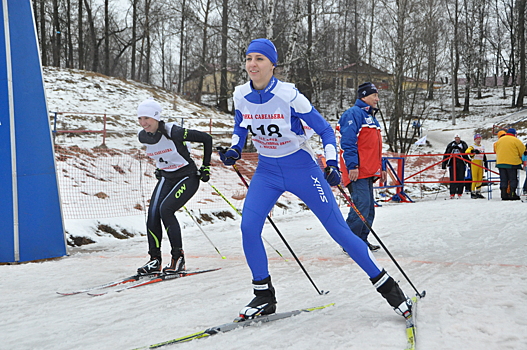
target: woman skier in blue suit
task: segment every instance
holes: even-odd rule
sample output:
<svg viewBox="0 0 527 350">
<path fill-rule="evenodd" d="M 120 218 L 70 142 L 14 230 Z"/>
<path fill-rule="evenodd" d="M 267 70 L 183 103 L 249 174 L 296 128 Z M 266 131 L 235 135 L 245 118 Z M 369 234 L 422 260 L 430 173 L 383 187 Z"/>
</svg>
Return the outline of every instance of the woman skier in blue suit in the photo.
<svg viewBox="0 0 527 350">
<path fill-rule="evenodd" d="M 241 227 L 244 253 L 252 273 L 255 298 L 240 311 L 240 318 L 249 319 L 276 311 L 276 298 L 268 268 L 268 261 L 261 235 L 266 217 L 282 193 L 288 191 L 299 197 L 314 213 L 334 240 L 346 250 L 354 261 L 367 273 L 375 287 L 396 311 L 407 318 L 410 314 L 411 300 L 404 294 L 397 284 L 375 260 L 365 243 L 350 230 L 344 219 L 330 188 L 339 184 L 341 179 L 338 167 L 335 135 L 330 125 L 293 84 L 281 82 L 272 74 L 279 58 L 274 44 L 266 39 L 256 39 L 251 42 L 246 52 L 246 70 L 251 80 L 235 88 L 234 94 L 235 114 L 235 123 L 231 147 L 219 153 L 224 165 L 233 165 L 239 158 L 248 133 L 252 133 L 252 140 L 259 154 L 258 165 L 248 190 L 243 209 Z M 322 138 L 327 166 L 323 174 L 315 160 L 315 156 L 307 141 L 308 137 L 303 127 L 304 122 Z"/>
</svg>

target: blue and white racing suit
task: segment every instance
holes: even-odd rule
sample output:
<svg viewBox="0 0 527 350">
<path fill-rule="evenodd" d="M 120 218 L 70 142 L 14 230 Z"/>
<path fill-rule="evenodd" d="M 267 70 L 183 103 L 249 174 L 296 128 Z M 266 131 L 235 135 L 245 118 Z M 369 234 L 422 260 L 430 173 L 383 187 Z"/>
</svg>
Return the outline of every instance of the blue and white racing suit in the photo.
<svg viewBox="0 0 527 350">
<path fill-rule="evenodd" d="M 288 191 L 299 197 L 316 215 L 330 235 L 371 278 L 378 276 L 382 270 L 363 241 L 353 234 L 346 223 L 322 171 L 315 161 L 314 155 L 307 142 L 311 129 L 322 137 L 326 160 L 337 160 L 335 135 L 330 125 L 300 92 L 292 84 L 281 82 L 273 76 L 265 90 L 254 90 L 250 82 L 237 87 L 234 93 L 235 115 L 235 123 L 232 146 L 241 152 L 249 131 L 252 135 L 252 140 L 259 154 L 258 165 L 248 190 L 244 205 L 241 226 L 244 252 L 255 282 L 269 277 L 267 257 L 261 235 L 266 217 L 282 193 Z"/>
</svg>

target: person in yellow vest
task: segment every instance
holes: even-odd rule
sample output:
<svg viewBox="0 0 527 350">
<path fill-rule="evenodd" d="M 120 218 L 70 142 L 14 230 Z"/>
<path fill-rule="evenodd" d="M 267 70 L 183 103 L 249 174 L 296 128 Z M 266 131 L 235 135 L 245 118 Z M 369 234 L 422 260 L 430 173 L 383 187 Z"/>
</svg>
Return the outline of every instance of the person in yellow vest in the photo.
<svg viewBox="0 0 527 350">
<path fill-rule="evenodd" d="M 471 198 L 473 199 L 486 198 L 481 194 L 481 190 L 483 175 L 483 169 L 482 167 L 487 161 L 485 153 L 485 147 L 481 144 L 482 136 L 478 133 L 474 135 L 474 144 L 467 148 L 466 153 L 469 153 L 471 160 L 473 164 L 470 164 L 471 168 L 472 179 L 471 190 Z"/>
<path fill-rule="evenodd" d="M 496 143 L 494 143 L 494 151 L 496 154 L 496 166 L 499 170 L 500 178 L 500 182 L 501 200 L 518 200 L 521 198 L 515 193 L 518 186 L 518 169 L 521 169 L 522 163 L 522 156 L 525 151 L 526 147 L 516 136 L 516 131 L 513 127 L 507 130 L 506 134 L 500 137 Z"/>
</svg>

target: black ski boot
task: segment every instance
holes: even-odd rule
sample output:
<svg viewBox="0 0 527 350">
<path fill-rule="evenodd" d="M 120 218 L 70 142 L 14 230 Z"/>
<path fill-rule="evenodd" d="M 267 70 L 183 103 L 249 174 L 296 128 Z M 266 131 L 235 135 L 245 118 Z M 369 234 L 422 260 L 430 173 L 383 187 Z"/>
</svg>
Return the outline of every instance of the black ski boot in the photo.
<svg viewBox="0 0 527 350">
<path fill-rule="evenodd" d="M 411 317 L 411 311 L 412 303 L 411 299 L 406 296 L 392 277 L 388 275 L 384 269 L 377 277 L 370 279 L 372 283 L 377 290 L 388 302 L 392 306 L 394 310 L 397 314 L 401 315 L 407 319 Z"/>
<path fill-rule="evenodd" d="M 161 257 L 151 257 L 150 261 L 148 262 L 137 270 L 138 275 L 145 275 L 143 276 L 149 275 L 160 274 L 161 272 Z"/>
<path fill-rule="evenodd" d="M 179 248 L 172 250 L 172 258 L 170 264 L 163 268 L 163 273 L 168 274 L 176 274 L 182 271 L 185 271 L 186 267 L 185 266 L 185 260 L 184 253 L 183 249 Z"/>
<path fill-rule="evenodd" d="M 239 316 L 235 321 L 243 321 L 248 319 L 252 319 L 257 316 L 270 314 L 275 313 L 276 309 L 276 305 L 275 290 L 271 282 L 271 278 L 270 276 L 265 279 L 260 281 L 253 281 L 253 286 L 255 297 L 250 303 L 241 310 Z"/>
<path fill-rule="evenodd" d="M 370 251 L 374 252 L 379 250 L 380 248 L 380 246 L 371 244 L 372 243 L 366 242 L 366 244 L 367 244 Z"/>
<path fill-rule="evenodd" d="M 501 193 L 501 199 L 504 200 L 508 200 L 510 199 L 509 194 L 507 191 L 507 188 L 502 188 L 500 189 Z"/>
<path fill-rule="evenodd" d="M 511 188 L 510 196 L 509 200 L 520 200 L 520 198 L 516 193 L 516 188 Z"/>
</svg>

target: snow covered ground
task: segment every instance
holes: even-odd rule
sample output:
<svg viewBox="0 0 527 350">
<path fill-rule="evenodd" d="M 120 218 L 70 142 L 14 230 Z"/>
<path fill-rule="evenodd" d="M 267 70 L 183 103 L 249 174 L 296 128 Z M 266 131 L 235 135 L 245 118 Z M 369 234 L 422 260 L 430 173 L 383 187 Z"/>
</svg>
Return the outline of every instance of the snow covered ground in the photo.
<svg viewBox="0 0 527 350">
<path fill-rule="evenodd" d="M 217 220 L 202 228 L 226 258 L 222 260 L 205 236 L 187 215 L 177 214 L 182 226 L 188 269 L 222 267 L 218 271 L 97 297 L 85 295 L 61 296 L 55 292 L 81 289 L 131 275 L 148 259 L 146 237 L 140 236 L 125 240 L 94 234 L 99 222 L 136 233 L 144 231 L 144 215 L 96 220 L 65 220 L 66 229 L 76 235 L 94 238 L 97 243 L 69 249 L 69 256 L 44 262 L 0 266 L 0 335 L 0 349 L 130 349 L 179 337 L 230 321 L 252 297 L 251 278 L 241 247 L 240 219 Z M 500 201 L 495 191 L 492 200 L 470 200 L 466 195 L 460 200 L 444 200 L 446 192 L 410 193 L 415 203 L 388 203 L 378 208 L 374 228 L 419 291 L 426 290 L 427 296 L 419 303 L 418 326 L 418 349 L 527 349 L 527 265 L 525 225 L 527 218 L 527 203 Z M 266 225 L 264 236 L 274 248 L 268 247 L 270 269 L 277 292 L 279 311 L 336 303 L 334 307 L 270 324 L 240 330 L 166 348 L 197 349 L 230 349 L 256 346 L 261 349 L 403 349 L 405 345 L 404 323 L 373 288 L 367 277 L 331 239 L 310 211 L 277 210 L 273 218 L 320 289 L 331 291 L 327 295 L 319 296 L 271 226 Z M 174 112 L 171 95 L 136 84 L 90 74 L 46 69 L 46 88 L 49 109 L 53 111 L 106 113 L 114 119 L 108 127 L 131 133 L 121 138 L 114 136 L 108 141 L 109 147 L 138 147 L 134 137 L 136 104 L 154 93 L 174 121 L 183 116 L 191 126 L 207 129 L 206 118 L 219 118 L 227 131 L 230 127 L 229 117 L 177 98 Z M 502 120 L 514 110 L 507 109 L 508 101 L 495 97 L 483 100 L 471 115 L 458 119 L 454 127 L 448 117 L 438 121 L 431 119 L 422 124 L 431 146 L 412 148 L 412 153 L 441 153 L 456 132 L 470 145 L 475 128 L 491 128 L 494 123 L 511 123 L 522 117 L 518 114 L 509 120 Z M 409 295 L 415 292 L 383 250 L 374 254 Z M 60 128 L 101 128 L 90 116 L 76 117 L 74 113 Z M 100 145 L 101 139 L 91 137 L 57 137 L 61 145 L 79 144 L 83 147 Z M 166 263 L 170 246 L 165 238 L 163 244 Z M 495 137 L 482 141 L 489 151 Z M 289 261 L 279 257 L 273 249 L 278 249 Z M 223 169 L 213 172 L 213 177 L 222 175 Z M 527 134 L 517 127 L 524 142 Z M 344 216 L 349 209 L 342 207 Z"/>
<path fill-rule="evenodd" d="M 59 296 L 55 291 L 68 291 L 108 282 L 114 278 L 128 276 L 146 261 L 146 238 L 140 237 L 122 241 L 111 240 L 72 250 L 70 256 L 47 262 L 0 266 L 2 305 L 0 328 L 2 335 L 0 349 L 129 349 L 178 337 L 230 321 L 252 297 L 250 273 L 241 250 L 239 223 L 239 219 L 203 226 L 204 230 L 226 258 L 222 259 L 197 227 L 188 226 L 183 233 L 188 268 L 223 268 L 218 271 L 97 297 L 85 295 Z M 418 349 L 525 349 L 527 342 L 527 265 L 525 225 L 527 218 L 527 203 L 462 199 L 446 200 L 439 198 L 411 204 L 386 204 L 378 209 L 374 228 L 419 291 L 426 290 L 427 296 L 419 303 L 418 326 Z M 262 326 L 237 330 L 210 338 L 167 347 L 185 349 L 231 349 L 256 346 L 261 349 L 405 349 L 404 323 L 372 287 L 365 274 L 336 245 L 311 213 L 307 211 L 299 214 L 276 216 L 274 220 L 320 289 L 331 291 L 327 295 L 319 296 L 271 227 L 267 225 L 264 231 L 265 238 L 287 258 L 287 263 L 269 247 L 270 269 L 277 292 L 279 311 L 335 303 L 335 307 Z M 374 255 L 401 284 L 406 293 L 415 293 L 384 251 Z M 112 219 L 124 227 L 142 227 L 144 216 Z M 164 253 L 168 254 L 169 244 L 164 240 Z"/>
</svg>

